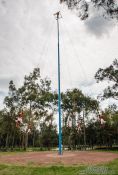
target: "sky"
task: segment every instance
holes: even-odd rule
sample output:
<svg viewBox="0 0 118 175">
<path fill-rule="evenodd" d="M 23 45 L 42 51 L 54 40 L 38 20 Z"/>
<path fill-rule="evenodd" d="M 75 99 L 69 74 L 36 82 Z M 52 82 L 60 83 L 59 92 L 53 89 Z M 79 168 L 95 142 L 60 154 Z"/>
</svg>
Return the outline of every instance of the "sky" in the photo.
<svg viewBox="0 0 118 175">
<path fill-rule="evenodd" d="M 57 12 L 57 11 L 61 11 L 62 18 L 60 20 L 60 48 L 61 70 L 61 91 L 64 91 L 68 89 L 77 88 L 81 89 L 85 94 L 96 98 L 103 90 L 107 86 L 106 82 L 97 84 L 94 78 L 95 73 L 100 67 L 104 68 L 108 66 L 112 63 L 113 59 L 118 58 L 118 48 L 117 44 L 118 38 L 118 28 L 117 23 L 113 20 L 104 19 L 103 17 L 92 9 L 90 17 L 86 21 L 81 21 L 78 16 L 78 12 L 74 10 L 68 10 L 65 4 L 59 4 L 59 0 L 43 0 L 45 1 L 37 0 L 0 0 L 0 108 L 4 107 L 3 106 L 3 100 L 5 96 L 8 92 L 8 85 L 10 80 L 13 80 L 17 88 L 21 86 L 23 82 L 24 76 L 29 74 L 33 69 L 35 67 L 39 66 L 41 70 L 41 77 L 49 77 L 52 81 L 52 88 L 53 90 L 57 89 L 57 26 L 55 18 L 53 14 Z M 102 103 L 104 107 L 114 101 L 108 100 Z"/>
</svg>

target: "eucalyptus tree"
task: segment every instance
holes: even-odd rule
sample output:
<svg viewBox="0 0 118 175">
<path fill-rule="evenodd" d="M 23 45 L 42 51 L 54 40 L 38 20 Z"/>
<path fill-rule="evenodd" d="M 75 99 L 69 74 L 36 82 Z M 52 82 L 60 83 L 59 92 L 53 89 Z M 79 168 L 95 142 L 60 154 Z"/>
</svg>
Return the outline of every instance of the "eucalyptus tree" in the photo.
<svg viewBox="0 0 118 175">
<path fill-rule="evenodd" d="M 57 147 L 58 143 L 58 139 L 57 128 L 55 124 L 53 122 L 53 125 L 45 123 L 44 121 L 42 124 L 41 122 L 41 129 L 39 137 L 40 141 L 40 145 L 41 149 L 43 147 L 48 149 L 49 150 L 51 149 L 49 148 Z"/>
<path fill-rule="evenodd" d="M 12 142 L 12 148 L 14 144 L 15 130 L 15 121 L 17 110 L 17 100 L 18 102 L 17 94 L 17 90 L 13 81 L 11 80 L 9 83 L 9 88 L 8 97 L 7 95 L 4 99 L 4 103 L 5 107 L 3 111 L 3 122 L 4 130 L 6 133 L 6 148 L 7 150 L 9 140 L 11 136 Z"/>
<path fill-rule="evenodd" d="M 99 105 L 97 101 L 89 97 L 84 95 L 81 90 L 77 89 L 72 89 L 74 90 L 66 90 L 68 91 L 64 94 L 62 94 L 62 101 L 63 117 L 63 121 L 64 125 L 63 129 L 64 139 L 66 142 L 67 144 L 67 139 L 69 144 L 70 142 L 71 144 L 69 145 L 75 145 L 77 144 L 78 132 L 79 132 L 79 134 L 83 135 L 84 141 L 84 146 L 86 146 L 86 130 L 85 117 L 86 119 L 88 115 L 93 112 L 95 113 L 98 109 Z M 67 134 L 68 136 L 68 140 L 67 138 L 64 137 L 67 137 Z M 68 127 L 70 128 L 66 129 L 68 125 Z M 81 129 L 81 133 L 80 131 Z M 68 134 L 67 133 L 68 130 Z M 79 128 L 79 131 L 78 130 Z"/>
<path fill-rule="evenodd" d="M 93 99 L 92 98 L 88 96 L 84 96 L 82 100 L 82 104 L 83 118 L 83 130 L 84 142 L 84 146 L 86 150 L 86 124 L 85 119 L 86 121 L 89 116 L 90 118 L 90 114 L 94 113 L 96 115 L 98 112 L 99 108 L 99 104 L 97 100 Z"/>
<path fill-rule="evenodd" d="M 114 144 L 112 143 L 118 144 L 118 109 L 116 105 L 114 104 L 109 106 L 107 106 L 109 107 L 105 109 L 106 122 L 108 126 L 107 136 L 109 140 L 110 145 Z"/>
<path fill-rule="evenodd" d="M 31 142 L 31 134 L 32 136 L 32 144 L 34 147 L 35 143 L 35 134 L 39 133 L 39 127 L 41 131 L 41 123 L 45 123 L 47 127 L 52 128 L 51 132 L 55 131 L 55 134 L 57 134 L 55 130 L 56 126 L 54 123 L 54 116 L 56 112 L 56 104 L 57 98 L 56 100 L 57 95 L 51 90 L 51 81 L 47 78 L 41 78 L 40 73 L 40 69 L 38 68 L 34 68 L 34 70 L 28 75 L 24 77 L 24 84 L 17 89 L 16 88 L 13 82 L 14 81 L 10 81 L 9 86 L 9 91 L 8 96 L 5 97 L 4 102 L 5 107 L 1 115 L 0 119 L 0 123 L 3 123 L 2 125 L 0 124 L 0 137 L 2 133 L 6 139 L 6 143 L 5 144 L 7 149 L 9 142 L 13 147 L 14 143 L 14 138 L 17 133 L 17 138 L 15 139 L 18 142 L 26 149 L 28 144 L 28 135 L 30 135 L 30 144 Z"/>
<path fill-rule="evenodd" d="M 4 122 L 5 120 L 3 114 L 3 110 L 1 110 L 0 113 L 0 149 L 2 149 L 5 145 L 6 129 L 6 127 Z"/>
<path fill-rule="evenodd" d="M 38 101 L 37 105 L 38 109 L 43 109 L 41 110 L 40 131 L 40 146 L 43 146 L 48 148 L 49 149 L 54 146 L 56 145 L 57 147 L 57 127 L 55 123 L 54 116 L 56 116 L 57 112 L 57 93 L 52 91 L 51 88 L 51 81 L 49 79 L 45 78 L 46 79 L 41 79 L 40 84 L 40 93 L 37 103 Z"/>
<path fill-rule="evenodd" d="M 28 133 L 32 131 L 33 133 L 33 142 L 34 144 L 35 135 L 35 131 L 39 126 L 40 128 L 40 123 L 50 123 L 52 126 L 54 111 L 55 111 L 53 105 L 54 100 L 53 99 L 53 93 L 51 89 L 51 81 L 47 78 L 41 78 L 40 71 L 40 69 L 38 68 L 34 68 L 33 72 L 31 73 L 27 76 L 25 76 L 23 86 L 18 89 L 18 96 L 19 110 L 23 110 L 24 112 L 23 127 L 21 124 L 21 130 L 25 133 L 23 134 L 25 138 L 24 141 L 24 149 L 26 149 L 28 141 Z"/>
<path fill-rule="evenodd" d="M 77 141 L 77 137 L 78 137 L 76 124 L 80 113 L 82 108 L 81 107 L 82 105 L 81 100 L 83 97 L 84 96 L 82 92 L 78 89 L 74 89 L 72 90 L 68 90 L 64 93 L 62 93 L 62 103 L 63 119 L 63 145 L 68 145 L 70 149 L 71 147 L 75 148 L 76 143 Z"/>
<path fill-rule="evenodd" d="M 115 105 L 114 105 L 107 107 L 103 112 L 102 110 L 102 114 L 104 117 L 105 123 L 103 126 L 101 123 L 98 119 L 94 117 L 95 118 L 90 118 L 86 124 L 86 140 L 87 146 L 88 144 L 93 150 L 94 146 L 99 146 L 97 147 L 102 148 L 104 146 L 106 148 L 110 148 L 111 150 L 112 145 L 117 144 L 118 144 L 118 113 L 117 109 Z"/>
<path fill-rule="evenodd" d="M 84 96 L 82 92 L 78 89 L 74 89 L 72 90 L 68 90 L 64 93 L 66 94 L 62 94 L 62 107 L 63 111 L 65 114 L 65 124 L 67 124 L 67 121 L 70 116 L 72 119 L 72 125 L 74 126 L 76 118 L 75 113 L 77 113 L 75 112 L 80 113 L 82 109 L 82 100 Z"/>
<path fill-rule="evenodd" d="M 118 21 L 118 5 L 117 1 L 113 0 L 89 0 L 91 1 L 85 0 L 60 0 L 61 3 L 64 2 L 66 3 L 69 9 L 76 9 L 77 13 L 78 11 L 78 16 L 83 20 L 87 19 L 91 14 L 92 13 L 91 11 L 91 7 L 95 9 L 94 11 L 100 11 L 100 15 L 102 11 L 102 13 L 105 18 L 117 19 Z"/>
<path fill-rule="evenodd" d="M 99 82 L 105 81 L 110 83 L 109 84 L 105 90 L 104 88 L 104 92 L 102 96 L 103 99 L 113 98 L 117 100 L 118 100 L 118 61 L 116 58 L 111 65 L 103 69 L 104 68 L 101 68 L 97 71 L 95 75 L 95 79 L 97 80 L 97 84 Z"/>
<path fill-rule="evenodd" d="M 18 98 L 19 112 L 23 111 L 23 123 L 21 123 L 20 130 L 22 131 L 24 140 L 23 138 L 24 144 L 23 142 L 24 148 L 25 149 L 26 149 L 28 142 L 28 133 L 30 132 L 31 128 L 34 123 L 33 123 L 35 119 L 32 112 L 33 112 L 34 104 L 35 106 L 36 99 L 38 96 L 38 89 L 39 87 L 38 82 L 37 82 L 40 77 L 40 70 L 39 68 L 35 68 L 32 73 L 31 73 L 27 76 L 24 77 L 24 83 L 18 90 Z"/>
</svg>

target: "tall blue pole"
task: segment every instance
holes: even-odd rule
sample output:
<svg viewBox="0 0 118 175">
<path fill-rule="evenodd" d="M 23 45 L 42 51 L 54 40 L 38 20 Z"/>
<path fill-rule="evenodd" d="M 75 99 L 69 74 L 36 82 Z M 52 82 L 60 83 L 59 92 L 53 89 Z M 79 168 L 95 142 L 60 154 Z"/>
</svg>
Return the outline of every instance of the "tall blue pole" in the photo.
<svg viewBox="0 0 118 175">
<path fill-rule="evenodd" d="M 60 12 L 58 12 L 56 13 L 57 17 L 56 20 L 57 18 L 57 23 L 58 37 L 58 106 L 59 120 L 59 155 L 62 155 L 62 135 L 61 120 L 61 94 L 60 79 L 60 39 L 59 24 L 59 18 Z"/>
</svg>

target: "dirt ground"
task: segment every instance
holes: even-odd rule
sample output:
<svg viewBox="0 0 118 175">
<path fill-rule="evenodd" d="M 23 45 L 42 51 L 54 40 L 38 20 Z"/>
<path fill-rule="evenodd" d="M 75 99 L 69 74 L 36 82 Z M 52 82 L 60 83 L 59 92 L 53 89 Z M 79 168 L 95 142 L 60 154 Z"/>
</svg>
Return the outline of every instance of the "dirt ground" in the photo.
<svg viewBox="0 0 118 175">
<path fill-rule="evenodd" d="M 3 164 L 5 163 L 10 164 L 27 165 L 37 165 L 41 166 L 41 165 L 45 166 L 52 165 L 72 165 L 89 164 L 100 164 L 109 162 L 117 158 L 118 158 L 118 154 L 114 153 L 101 152 L 97 152 L 81 151 L 73 152 L 69 151 L 71 152 L 64 152 L 63 155 L 59 156 L 57 152 L 32 152 L 20 153 L 12 154 L 6 155 L 8 154 L 2 155 L 0 155 L 0 163 Z"/>
</svg>

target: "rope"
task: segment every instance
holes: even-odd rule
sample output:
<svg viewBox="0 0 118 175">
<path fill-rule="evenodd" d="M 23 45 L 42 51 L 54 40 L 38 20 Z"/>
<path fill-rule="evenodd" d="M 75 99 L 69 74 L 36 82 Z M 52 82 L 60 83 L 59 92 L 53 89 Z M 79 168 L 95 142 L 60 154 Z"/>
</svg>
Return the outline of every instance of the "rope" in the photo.
<svg viewBox="0 0 118 175">
<path fill-rule="evenodd" d="M 66 34 L 70 41 L 71 47 L 72 45 L 73 52 L 75 56 L 74 59 L 75 57 L 80 66 L 82 73 L 82 74 L 85 79 L 86 80 L 87 80 L 87 76 L 83 66 L 79 58 L 79 56 L 74 44 L 72 39 L 67 29 L 67 27 L 63 21 L 64 30 L 65 28 L 66 30 L 65 34 Z"/>
<path fill-rule="evenodd" d="M 50 40 L 50 36 L 53 36 L 52 35 L 52 34 L 54 26 L 54 22 L 53 20 L 50 26 L 50 29 L 48 25 L 48 28 L 45 29 L 50 32 L 47 33 L 49 33 L 48 36 L 48 39 L 46 34 L 45 36 L 45 39 L 42 41 L 44 41 L 42 45 L 43 45 L 40 53 L 40 57 L 39 60 L 42 61 L 45 55 L 48 51 L 49 42 Z M 43 69 L 45 69 L 45 64 L 46 66 L 45 62 L 44 65 Z M 37 65 L 38 68 L 40 63 Z M 51 35 L 50 34 L 51 32 Z M 41 41 L 41 43 L 42 43 L 42 42 Z M 44 60 L 45 60 L 45 59 L 44 58 Z"/>
<path fill-rule="evenodd" d="M 67 75 L 67 78 L 69 78 L 71 86 L 73 86 L 73 82 L 72 84 L 73 80 L 72 82 L 72 76 L 71 75 L 69 62 L 70 61 L 66 60 L 65 59 L 66 63 L 67 64 L 64 64 L 62 71 L 66 68 Z M 67 49 L 66 43 L 63 37 L 61 39 L 63 43 L 63 47 L 60 49 L 62 49 L 62 53 L 65 53 L 64 59 L 65 57 L 66 59 L 66 54 L 68 59 L 68 55 L 69 56 L 67 52 L 68 48 Z M 61 73 L 63 76 L 63 72 Z M 64 66 L 66 65 L 66 67 Z M 64 49 L 64 52 L 63 51 Z M 62 65 L 61 66 L 62 68 Z"/>
</svg>

